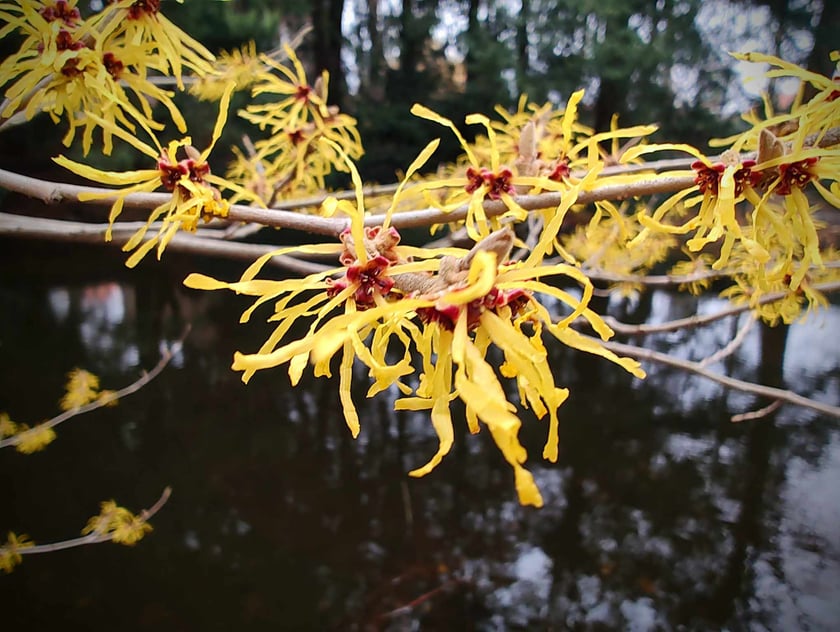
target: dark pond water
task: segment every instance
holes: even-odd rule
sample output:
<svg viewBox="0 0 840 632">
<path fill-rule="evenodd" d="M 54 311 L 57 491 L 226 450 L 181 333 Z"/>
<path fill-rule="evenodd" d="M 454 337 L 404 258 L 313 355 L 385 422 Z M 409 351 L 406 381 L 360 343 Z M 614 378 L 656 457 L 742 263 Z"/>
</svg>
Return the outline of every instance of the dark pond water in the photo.
<svg viewBox="0 0 840 632">
<path fill-rule="evenodd" d="M 656 630 L 838 630 L 840 623 L 840 433 L 837 421 L 786 405 L 764 421 L 732 425 L 730 415 L 761 407 L 762 401 L 653 365 L 645 382 L 634 380 L 610 364 L 553 348 L 551 359 L 559 383 L 572 391 L 561 411 L 561 456 L 556 466 L 539 460 L 545 427 L 525 414 L 523 437 L 547 505 L 539 511 L 517 505 L 511 474 L 486 432 L 473 437 L 462 431 L 450 456 L 428 477 L 413 480 L 405 474 L 433 454 L 437 441 L 425 416 L 393 413 L 388 397 L 365 402 L 362 387 L 355 395 L 362 421 L 361 436 L 352 441 L 340 414 L 336 383 L 307 376 L 292 390 L 283 370 L 259 373 L 246 387 L 228 367 L 235 349 L 254 350 L 269 331 L 264 323 L 237 324 L 244 302 L 229 294 L 196 293 L 179 285 L 191 268 L 233 279 L 242 265 L 189 262 L 176 256 L 129 273 L 111 251 L 3 241 L 0 259 L 0 407 L 18 421 L 33 423 L 56 414 L 66 372 L 79 365 L 99 375 L 105 388 L 121 388 L 157 362 L 159 350 L 191 323 L 193 331 L 161 377 L 115 407 L 79 417 L 58 428 L 58 439 L 42 453 L 26 457 L 8 449 L 0 453 L 0 532 L 15 530 L 43 543 L 76 536 L 101 501 L 113 498 L 134 510 L 151 505 L 168 484 L 173 497 L 153 521 L 154 531 L 135 548 L 106 544 L 26 558 L 13 574 L 0 577 L 0 607 L 4 630 Z M 746 379 L 782 380 L 805 395 L 836 404 L 840 401 L 840 309 L 836 307 L 786 331 L 753 329 L 742 349 L 721 368 Z M 639 304 L 611 304 L 619 317 L 653 322 L 716 309 L 721 304 L 658 292 Z M 649 343 L 697 359 L 723 344 L 736 325 L 725 321 L 689 335 L 660 336 Z"/>
</svg>

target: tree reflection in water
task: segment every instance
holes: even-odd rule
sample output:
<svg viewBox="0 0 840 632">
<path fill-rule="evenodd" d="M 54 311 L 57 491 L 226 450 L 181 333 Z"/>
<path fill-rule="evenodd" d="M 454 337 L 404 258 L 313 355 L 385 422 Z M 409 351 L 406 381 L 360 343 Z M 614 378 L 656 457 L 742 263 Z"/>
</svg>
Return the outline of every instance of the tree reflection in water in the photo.
<svg viewBox="0 0 840 632">
<path fill-rule="evenodd" d="M 56 442 L 40 455 L 0 454 L 7 490 L 0 525 L 45 541 L 71 536 L 102 499 L 113 497 L 130 506 L 144 506 L 164 485 L 173 485 L 173 498 L 153 522 L 156 531 L 134 549 L 101 546 L 30 558 L 3 582 L 0 599 L 12 629 L 87 628 L 107 623 L 124 629 L 201 630 L 256 629 L 437 629 L 829 630 L 840 617 L 840 495 L 834 483 L 840 473 L 840 435 L 834 422 L 789 406 L 760 421 L 731 424 L 730 416 L 765 403 L 656 366 L 642 384 L 606 363 L 555 347 L 551 358 L 560 382 L 573 393 L 561 410 L 561 456 L 556 466 L 538 461 L 546 427 L 526 418 L 522 436 L 547 503 L 537 511 L 518 506 L 510 474 L 486 432 L 471 437 L 462 424 L 452 452 L 432 474 L 416 481 L 405 474 L 434 452 L 438 441 L 425 415 L 393 411 L 387 398 L 365 401 L 362 387 L 354 394 L 363 422 L 359 440 L 351 440 L 338 408 L 337 384 L 305 376 L 293 390 L 282 371 L 258 373 L 246 388 L 228 368 L 234 349 L 254 349 L 267 334 L 256 324 L 239 327 L 237 301 L 180 288 L 186 269 L 152 264 L 126 275 L 96 250 L 79 270 L 46 265 L 2 265 L 2 355 L 1 408 L 22 419 L 37 420 L 54 413 L 65 372 L 78 365 L 100 374 L 104 386 L 121 384 L 156 361 L 160 344 L 176 338 L 187 321 L 194 326 L 179 361 L 134 398 L 63 427 Z M 789 330 L 754 328 L 740 352 L 718 367 L 737 377 L 793 386 L 808 397 L 836 403 L 840 389 L 840 350 L 829 336 L 840 324 L 837 307 Z M 655 322 L 717 307 L 713 302 L 656 292 L 637 305 L 611 304 L 623 320 Z M 688 335 L 663 335 L 647 342 L 694 360 L 723 345 L 734 324 L 725 321 Z"/>
</svg>

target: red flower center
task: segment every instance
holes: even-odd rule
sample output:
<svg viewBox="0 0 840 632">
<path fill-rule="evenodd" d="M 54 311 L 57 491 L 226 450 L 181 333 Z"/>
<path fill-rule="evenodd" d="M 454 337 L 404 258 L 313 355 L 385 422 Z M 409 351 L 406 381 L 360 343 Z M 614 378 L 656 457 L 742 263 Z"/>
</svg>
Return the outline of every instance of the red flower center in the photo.
<svg viewBox="0 0 840 632">
<path fill-rule="evenodd" d="M 355 286 L 353 297 L 358 309 L 363 310 L 375 306 L 375 296 L 386 296 L 394 286 L 394 280 L 385 274 L 391 262 L 385 257 L 380 255 L 368 260 L 365 264 L 353 264 L 348 266 L 343 277 L 335 280 L 327 279 L 327 293 L 329 297 L 333 297 L 350 286 Z"/>
<path fill-rule="evenodd" d="M 560 182 L 566 178 L 570 175 L 568 160 L 564 158 L 559 161 L 551 172 L 547 177 L 551 180 Z"/>
<path fill-rule="evenodd" d="M 103 55 L 103 64 L 107 71 L 114 79 L 118 80 L 120 77 L 124 69 L 124 65 L 112 52 L 108 52 Z"/>
<path fill-rule="evenodd" d="M 761 172 L 752 171 L 752 167 L 756 164 L 754 160 L 746 160 L 742 162 L 741 168 L 734 173 L 735 191 L 736 198 L 741 195 L 747 186 L 754 187 L 761 181 L 762 176 Z"/>
<path fill-rule="evenodd" d="M 696 171 L 695 182 L 698 186 L 700 192 L 705 194 L 708 190 L 712 195 L 717 195 L 720 178 L 726 167 L 720 163 L 710 166 L 698 160 L 692 163 L 691 167 Z"/>
<path fill-rule="evenodd" d="M 805 187 L 809 181 L 816 179 L 816 175 L 810 170 L 818 161 L 818 157 L 813 157 L 792 163 L 782 164 L 779 166 L 780 182 L 775 192 L 780 195 L 788 195 L 792 192 L 792 188 L 796 187 L 801 189 Z"/>
<path fill-rule="evenodd" d="M 453 331 L 463 308 L 467 310 L 467 328 L 469 332 L 479 327 L 481 314 L 487 309 L 497 313 L 498 308 L 508 305 L 513 316 L 517 315 L 531 299 L 531 294 L 525 290 L 519 289 L 503 290 L 493 287 L 487 295 L 469 302 L 464 308 L 454 305 L 442 304 L 426 308 L 420 308 L 416 310 L 419 318 L 425 323 L 435 322 L 445 329 Z"/>
<path fill-rule="evenodd" d="M 163 158 L 158 161 L 158 168 L 160 172 L 160 177 L 162 185 L 169 191 L 174 191 L 181 178 L 189 172 L 183 161 L 174 164 Z"/>
<path fill-rule="evenodd" d="M 514 193 L 514 188 L 512 182 L 513 175 L 510 169 L 506 168 L 502 168 L 498 173 L 494 173 L 488 169 L 484 168 L 478 170 L 470 166 L 466 171 L 467 183 L 464 188 L 468 193 L 472 193 L 484 185 L 487 189 L 485 197 L 494 200 L 500 199 L 503 193 Z"/>
<path fill-rule="evenodd" d="M 70 26 L 74 26 L 77 21 L 81 18 L 80 11 L 76 8 L 71 8 L 67 0 L 57 0 L 53 6 L 46 6 L 41 9 L 39 13 L 46 21 L 51 22 L 57 20 L 61 20 Z"/>
<path fill-rule="evenodd" d="M 70 32 L 62 28 L 56 36 L 56 46 L 58 51 L 73 50 L 79 50 L 85 46 L 82 42 L 75 40 Z"/>
<path fill-rule="evenodd" d="M 696 172 L 695 181 L 701 193 L 710 192 L 713 197 L 718 195 L 720 180 L 726 168 L 722 162 L 709 166 L 699 160 L 694 162 L 691 166 Z M 736 197 L 740 196 L 748 185 L 753 186 L 757 185 L 762 176 L 760 172 L 752 171 L 752 167 L 756 164 L 754 160 L 745 160 L 733 175 L 735 187 L 734 192 Z"/>
<path fill-rule="evenodd" d="M 181 187 L 181 191 L 189 198 L 189 191 L 182 187 L 180 184 L 182 176 L 187 176 L 191 181 L 200 184 L 204 184 L 206 176 L 210 174 L 210 166 L 205 162 L 198 162 L 191 158 L 184 159 L 174 164 L 167 159 L 169 158 L 162 157 L 158 162 L 158 166 L 162 186 L 169 191 L 174 191 L 177 187 Z"/>
<path fill-rule="evenodd" d="M 303 142 L 305 140 L 305 136 L 303 130 L 299 129 L 295 129 L 287 132 L 287 134 L 292 144 L 296 146 Z"/>
<path fill-rule="evenodd" d="M 63 76 L 74 78 L 72 77 L 77 77 L 82 74 L 82 70 L 78 69 L 79 59 L 77 58 L 71 58 L 66 61 L 62 67 L 61 72 Z"/>
<path fill-rule="evenodd" d="M 156 15 L 160 9 L 160 0 L 136 0 L 128 9 L 128 17 L 131 19 L 139 19 L 145 15 Z"/>
</svg>

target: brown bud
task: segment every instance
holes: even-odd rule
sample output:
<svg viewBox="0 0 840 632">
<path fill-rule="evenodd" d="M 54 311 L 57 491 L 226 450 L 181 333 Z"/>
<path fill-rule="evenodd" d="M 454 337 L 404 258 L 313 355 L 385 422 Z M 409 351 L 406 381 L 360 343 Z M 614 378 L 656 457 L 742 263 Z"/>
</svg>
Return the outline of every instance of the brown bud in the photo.
<svg viewBox="0 0 840 632">
<path fill-rule="evenodd" d="M 761 130 L 759 138 L 759 144 L 756 161 L 758 164 L 783 156 L 785 152 L 784 144 L 780 141 L 774 133 L 768 129 L 765 128 Z"/>
</svg>

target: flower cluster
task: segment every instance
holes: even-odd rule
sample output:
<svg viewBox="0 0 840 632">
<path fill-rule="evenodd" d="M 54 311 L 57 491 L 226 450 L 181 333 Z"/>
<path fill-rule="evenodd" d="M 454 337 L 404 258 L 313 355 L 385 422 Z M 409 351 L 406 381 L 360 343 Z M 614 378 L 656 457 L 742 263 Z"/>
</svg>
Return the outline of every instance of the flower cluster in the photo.
<svg viewBox="0 0 840 632">
<path fill-rule="evenodd" d="M 66 392 L 60 403 L 62 410 L 68 411 L 98 400 L 112 404 L 116 404 L 115 392 L 108 390 L 100 390 L 99 377 L 83 369 L 76 368 L 69 373 L 66 388 Z"/>
<path fill-rule="evenodd" d="M 484 126 L 487 136 L 479 135 L 473 143 L 467 143 L 454 123 L 419 104 L 413 106 L 411 113 L 449 128 L 460 142 L 464 153 L 454 166 L 421 182 L 414 190 L 423 192 L 426 203 L 448 213 L 466 207 L 464 225 L 469 236 L 476 240 L 499 228 L 504 221 L 521 221 L 528 217 L 537 218 L 543 225 L 539 249 L 540 257 L 557 252 L 569 263 L 576 263 L 575 259 L 563 246 L 559 237 L 566 214 L 574 208 L 579 194 L 599 186 L 625 184 L 652 177 L 651 174 L 611 174 L 605 171 L 608 166 L 638 161 L 642 152 L 630 153 L 626 151 L 656 130 L 655 126 L 619 127 L 615 117 L 608 131 L 596 133 L 578 122 L 578 106 L 584 95 L 582 90 L 573 94 L 563 111 L 548 105 L 537 107 L 521 98 L 517 111 L 512 113 L 496 108 L 503 121 L 493 120 L 478 114 L 468 115 L 466 123 Z M 547 192 L 561 193 L 561 204 L 528 213 L 517 201 L 519 196 Z M 487 202 L 502 202 L 503 210 L 487 214 Z M 612 143 L 609 152 L 601 146 L 606 141 Z M 645 145 L 645 151 L 652 151 L 660 146 Z M 619 145 L 620 139 L 629 139 L 623 147 Z"/>
<path fill-rule="evenodd" d="M 259 55 L 260 67 L 249 80 L 254 86 L 251 96 L 278 95 L 280 100 L 252 104 L 238 114 L 261 129 L 269 131 L 269 137 L 254 142 L 254 148 L 248 158 L 241 154 L 228 173 L 229 177 L 240 182 L 269 205 L 276 200 L 315 193 L 325 189 L 325 177 L 335 170 L 346 171 L 343 161 L 329 143 L 325 144 L 320 141 L 326 139 L 338 144 L 346 154 L 355 159 L 362 155 L 363 150 L 355 119 L 328 104 L 329 75 L 325 70 L 312 85 L 308 82 L 303 66 L 293 50 L 286 45 L 283 51 L 292 68 L 270 55 Z"/>
<path fill-rule="evenodd" d="M 183 89 L 182 74 L 184 67 L 199 75 L 210 70 L 209 62 L 214 58 L 207 50 L 166 19 L 159 11 L 159 3 L 124 0 L 106 5 L 101 12 L 83 21 L 75 0 L 41 0 L 34 2 L 0 3 L 0 11 L 8 21 L 1 33 L 16 31 L 23 35 L 23 42 L 17 52 L 6 58 L 0 65 L 0 86 L 5 86 L 5 100 L 0 111 L 0 117 L 7 118 L 20 111 L 28 120 L 40 111 L 47 111 L 56 123 L 64 116 L 70 126 L 63 142 L 69 147 L 80 129 L 85 153 L 92 147 L 94 129 L 101 128 L 103 136 L 103 152 L 110 155 L 114 136 L 120 130 L 135 134 L 138 126 L 159 130 L 165 126 L 153 118 L 152 105 L 162 103 L 180 132 L 185 132 L 186 127 L 183 117 L 172 99 L 173 93 L 154 84 L 147 76 L 152 72 L 174 75 L 179 87 Z"/>
<path fill-rule="evenodd" d="M 142 539 L 146 533 L 152 531 L 151 525 L 141 516 L 136 515 L 123 507 L 117 505 L 114 500 L 102 502 L 100 506 L 100 513 L 90 519 L 82 531 L 82 535 L 108 536 L 113 542 L 130 546 Z"/>
<path fill-rule="evenodd" d="M 76 368 L 69 373 L 64 396 L 60 399 L 60 408 L 65 412 L 61 415 L 37 424 L 31 427 L 27 424 L 14 422 L 5 411 L 0 414 L 0 448 L 13 446 L 20 453 L 29 454 L 42 450 L 56 439 L 54 427 L 79 411 L 81 407 L 94 403 L 100 406 L 104 405 L 111 406 L 117 403 L 117 394 L 111 390 L 100 390 L 99 378 L 87 371 Z"/>
<path fill-rule="evenodd" d="M 802 305 L 812 307 L 825 301 L 808 281 L 817 269 L 824 270 L 825 254 L 821 249 L 816 216 L 823 203 L 840 209 L 840 109 L 836 105 L 837 81 L 802 69 L 772 56 L 751 53 L 735 56 L 740 59 L 770 64 L 768 76 L 796 78 L 817 92 L 807 103 L 798 98 L 787 113 L 776 113 L 765 96 L 765 119 L 750 111 L 744 118 L 752 126 L 744 133 L 712 143 L 729 148 L 716 160 L 711 160 L 692 148 L 681 147 L 698 158 L 693 165 L 696 186 L 672 196 L 650 213 L 640 212 L 639 219 L 645 228 L 630 245 L 639 245 L 653 232 L 692 236 L 685 242 L 690 252 L 699 253 L 719 245 L 718 257 L 711 267 L 717 270 L 730 272 L 736 283 L 724 295 L 735 297 L 748 296 L 751 304 L 766 320 L 790 322 L 800 314 Z M 789 290 L 790 299 L 767 305 L 760 304 L 760 298 L 783 288 Z M 679 225 L 668 220 L 680 208 L 690 211 L 688 219 Z"/>
<path fill-rule="evenodd" d="M 119 136 L 156 162 L 156 168 L 125 172 L 107 172 L 60 156 L 54 159 L 56 163 L 91 181 L 125 187 L 113 193 L 79 193 L 79 199 L 115 198 L 109 217 L 109 229 L 105 239 L 111 241 L 114 223 L 122 211 L 126 196 L 132 193 L 153 191 L 161 187 L 172 195 L 168 200 L 154 208 L 144 225 L 128 239 L 123 247 L 124 251 L 134 251 L 125 264 L 132 268 L 149 252 L 156 247 L 158 259 L 178 230 L 195 232 L 200 220 L 208 221 L 215 217 L 226 218 L 231 202 L 222 198 L 220 190 L 232 190 L 239 196 L 254 199 L 248 193 L 233 183 L 212 174 L 207 160 L 225 125 L 233 84 L 229 84 L 221 100 L 219 113 L 209 146 L 201 153 L 191 145 L 191 137 L 184 137 L 163 147 L 151 131 L 146 129 L 155 144 L 155 148 L 117 129 Z M 145 240 L 148 231 L 159 221 L 156 234 Z"/>
<path fill-rule="evenodd" d="M 652 234 L 636 247 L 628 248 L 626 243 L 638 234 L 640 226 L 629 217 L 631 204 L 626 202 L 618 206 L 608 200 L 594 203 L 595 209 L 589 221 L 578 226 L 561 237 L 564 250 L 582 264 L 582 269 L 587 271 L 598 270 L 620 277 L 637 278 L 647 273 L 656 265 L 666 261 L 676 243 L 674 236 L 663 232 Z M 618 280 L 609 287 L 624 296 L 636 295 L 644 289 L 643 285 L 637 281 Z"/>
<path fill-rule="evenodd" d="M 42 450 L 56 438 L 56 433 L 48 423 L 42 423 L 31 427 L 27 424 L 13 422 L 7 413 L 0 413 L 0 446 L 14 446 L 17 451 L 24 454 L 30 454 Z"/>
<path fill-rule="evenodd" d="M 568 264 L 542 265 L 539 254 L 517 263 L 506 260 L 515 241 L 510 227 L 503 227 L 480 240 L 471 250 L 416 248 L 402 245 L 399 233 L 387 224 L 366 228 L 360 179 L 351 161 L 342 153 L 357 185 L 357 204 L 327 200 L 327 213 L 341 211 L 350 216 L 350 227 L 340 234 L 340 244 L 284 248 L 261 257 L 235 282 L 230 283 L 193 273 L 184 281 L 188 287 L 206 290 L 228 289 L 257 298 L 241 319 L 246 322 L 258 306 L 274 300 L 276 329 L 256 353 L 234 355 L 233 369 L 242 371 L 245 382 L 257 371 L 286 364 L 292 384 L 296 384 L 311 361 L 316 375 L 331 375 L 331 360 L 339 354 L 339 389 L 345 420 L 354 437 L 360 432 L 360 421 L 350 393 L 355 359 L 366 365 L 372 383 L 367 396 L 394 387 L 403 395 L 395 403 L 396 410 L 428 410 L 439 441 L 439 449 L 427 463 L 409 472 L 413 477 L 428 474 L 450 450 L 454 436 L 450 404 L 456 397 L 465 404 L 468 428 L 477 433 L 483 423 L 513 469 L 516 489 L 522 504 L 542 506 L 542 498 L 530 472 L 523 466 L 528 456 L 518 438 L 521 421 L 502 386 L 501 378 L 515 380 L 522 404 L 550 422 L 543 457 L 555 461 L 558 453 L 558 409 L 569 393 L 555 385 L 542 337 L 547 333 L 569 346 L 607 358 L 640 378 L 645 375 L 636 361 L 619 358 L 569 325 L 580 316 L 605 340 L 613 333 L 587 305 L 594 289 L 583 273 Z M 260 280 L 255 278 L 269 258 L 287 252 L 336 253 L 342 266 L 300 279 Z M 565 277 L 581 287 L 581 297 L 542 281 L 541 277 Z M 566 307 L 569 313 L 556 322 L 539 296 Z M 505 360 L 498 373 L 485 358 L 493 345 L 503 353 Z M 310 321 L 304 336 L 288 338 L 295 322 Z M 427 148 L 409 170 L 411 174 L 432 148 Z"/>
<path fill-rule="evenodd" d="M 1 34 L 19 32 L 24 44 L 0 65 L 5 95 L 0 118 L 44 112 L 69 122 L 68 146 L 80 131 L 86 153 L 98 128 L 107 154 L 116 136 L 154 161 L 146 170 L 108 172 L 59 156 L 56 163 L 90 180 L 120 188 L 79 194 L 79 199 L 112 199 L 107 240 L 131 194 L 164 190 L 143 227 L 124 239 L 130 268 L 155 248 L 158 258 L 180 230 L 196 231 L 200 221 L 228 217 L 231 205 L 243 199 L 261 205 L 326 189 L 326 177 L 336 169 L 351 174 L 356 200 L 325 199 L 320 214 L 348 218 L 333 243 L 285 247 L 261 256 L 233 283 L 191 273 L 184 284 L 200 291 L 226 289 L 255 298 L 240 320 L 245 323 L 259 307 L 272 303 L 275 328 L 258 351 L 234 354 L 233 365 L 247 383 L 256 371 L 286 365 L 293 386 L 311 363 L 316 376 L 330 376 L 338 363 L 340 398 L 346 423 L 355 438 L 362 428 L 351 390 L 356 361 L 368 369 L 368 397 L 387 389 L 396 394 L 396 410 L 427 411 L 439 442 L 436 453 L 409 473 L 421 477 L 436 468 L 454 441 L 452 402 L 461 400 L 470 432 L 486 428 L 510 465 L 521 504 L 539 506 L 543 503 L 518 436 L 525 407 L 548 424 L 543 457 L 554 462 L 558 456 L 558 410 L 569 394 L 555 383 L 544 340 L 552 338 L 577 350 L 601 356 L 640 378 L 645 376 L 637 361 L 619 357 L 600 344 L 614 333 L 589 306 L 595 288 L 585 272 L 594 268 L 621 276 L 644 273 L 664 260 L 681 238 L 689 257 L 672 270 L 705 271 L 708 264 L 734 281 L 723 295 L 749 303 L 765 320 L 789 322 L 825 300 L 814 285 L 832 276 L 822 264 L 837 255 L 819 244 L 814 199 L 840 208 L 840 115 L 837 82 L 764 55 L 741 56 L 772 65 L 771 76 L 794 76 L 812 85 L 818 96 L 784 114 L 748 115 L 749 131 L 719 143 L 728 150 L 712 159 L 689 145 L 647 142 L 655 126 L 620 127 L 614 116 L 609 129 L 598 133 L 577 121 L 583 91 L 574 92 L 562 110 L 521 101 L 512 113 L 497 108 L 500 120 L 472 113 L 463 122 L 482 131 L 469 143 L 454 122 L 417 103 L 410 113 L 449 129 L 459 141 L 464 155 L 432 175 L 416 176 L 439 146 L 435 139 L 419 153 L 393 194 L 383 199 L 384 216 L 371 220 L 354 161 L 364 153 L 355 120 L 328 103 L 328 73 L 311 82 L 292 48 L 259 56 L 253 44 L 211 63 L 214 57 L 160 14 L 160 0 L 118 0 L 84 20 L 74 0 L 0 1 Z M 221 102 L 209 147 L 199 152 L 187 135 L 163 145 L 155 135 L 165 126 L 153 118 L 152 104 L 162 103 L 182 135 L 187 127 L 169 92 L 148 81 L 149 73 L 170 74 L 181 90 L 185 72 L 197 78 L 192 93 Z M 394 217 L 422 200 L 475 242 L 471 249 L 416 247 L 404 244 Z M 238 114 L 269 136 L 246 145 L 224 179 L 212 174 L 208 160 L 226 122 L 232 91 L 250 87 L 254 101 Z M 145 521 L 110 501 L 83 532 L 132 545 L 150 529 Z M 338 265 L 304 277 L 275 280 L 257 278 L 268 260 L 284 253 L 336 256 Z M 55 438 L 49 421 L 29 429 L 0 414 L 0 446 L 13 445 L 22 453 L 38 450 Z M 680 178 L 682 190 L 648 207 L 638 199 L 613 204 L 602 191 L 644 184 L 651 190 Z M 76 370 L 61 405 L 69 413 L 104 396 L 95 376 Z M 691 168 L 658 173 L 648 166 L 628 167 L 647 154 L 679 151 L 693 157 Z M 0 551 L 0 564 L 6 571 L 19 561 L 23 539 L 12 537 Z M 512 226 L 527 221 L 528 238 L 518 239 Z M 577 320 L 601 338 L 589 337 L 571 327 Z M 518 406 L 506 395 L 505 382 L 516 387 Z M 763 297 L 779 291 L 783 297 L 769 306 Z M 504 359 L 497 369 L 487 359 L 494 354 Z M 639 287 L 618 285 L 627 294 Z"/>
<path fill-rule="evenodd" d="M 90 519 L 81 533 L 85 537 L 49 545 L 38 546 L 27 536 L 9 532 L 5 543 L 0 544 L 0 570 L 8 574 L 22 562 L 22 554 L 42 552 L 97 542 L 109 541 L 130 546 L 142 539 L 152 528 L 148 521 L 148 513 L 143 511 L 140 515 L 136 515 L 112 501 L 101 502 L 101 512 Z"/>
</svg>

